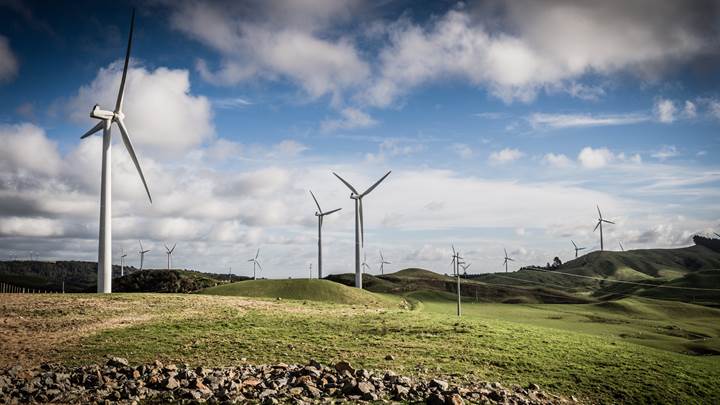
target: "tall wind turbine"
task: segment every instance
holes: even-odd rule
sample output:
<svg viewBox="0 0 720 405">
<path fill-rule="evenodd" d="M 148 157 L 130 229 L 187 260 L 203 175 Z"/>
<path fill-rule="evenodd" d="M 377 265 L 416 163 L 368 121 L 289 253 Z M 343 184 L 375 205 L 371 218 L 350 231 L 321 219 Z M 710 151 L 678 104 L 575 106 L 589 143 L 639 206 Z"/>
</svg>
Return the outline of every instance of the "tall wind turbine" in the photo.
<svg viewBox="0 0 720 405">
<path fill-rule="evenodd" d="M 165 246 L 167 257 L 167 269 L 169 270 L 171 267 L 171 256 L 173 253 L 176 246 L 176 244 L 174 244 L 171 250 L 166 244 Z"/>
<path fill-rule="evenodd" d="M 508 272 L 508 262 L 510 261 L 514 261 L 514 259 L 510 258 L 507 253 L 506 249 L 504 248 L 505 255 L 504 259 L 504 263 L 503 263 L 505 267 L 506 273 Z"/>
<path fill-rule="evenodd" d="M 370 271 L 370 267 L 367 263 L 367 259 L 366 254 L 364 254 L 364 258 L 362 263 L 361 265 L 363 273 L 368 272 Z"/>
<path fill-rule="evenodd" d="M 121 277 L 125 276 L 124 275 L 124 262 L 126 256 L 127 258 L 127 254 L 124 251 L 124 249 L 121 249 L 120 263 L 121 265 Z"/>
<path fill-rule="evenodd" d="M 258 249 L 256 254 L 254 258 L 249 259 L 248 262 L 252 262 L 253 264 L 253 280 L 256 280 L 256 267 L 259 267 L 261 271 L 262 269 L 262 267 L 258 259 L 260 249 Z"/>
<path fill-rule="evenodd" d="M 329 215 L 340 210 L 340 208 L 325 212 L 323 212 L 316 198 L 310 189 L 310 193 L 318 209 L 315 214 L 318 218 L 318 279 L 322 279 L 322 237 L 321 239 L 323 219 L 326 215 Z"/>
<path fill-rule="evenodd" d="M 98 293 L 112 293 L 112 269 L 111 265 L 112 259 L 112 238 L 111 223 L 112 219 L 111 206 L 111 129 L 113 122 L 118 125 L 123 142 L 139 174 L 151 204 L 152 199 L 145 179 L 130 139 L 124 120 L 125 116 L 122 111 L 124 93 L 133 35 L 135 15 L 135 11 L 133 10 L 128 41 L 120 87 L 114 111 L 103 110 L 96 104 L 90 113 L 90 117 L 100 120 L 98 124 L 84 134 L 81 140 L 101 130 L 103 131 L 102 170 L 100 206 L 98 264 Z"/>
<path fill-rule="evenodd" d="M 370 187 L 362 193 L 358 193 L 356 189 L 349 183 L 342 178 L 337 174 L 333 172 L 336 177 L 351 190 L 350 198 L 355 200 L 355 284 L 356 287 L 362 289 L 362 276 L 360 262 L 360 249 L 364 244 L 363 210 L 362 205 L 362 199 L 378 186 L 392 171 L 388 171 L 386 174 Z"/>
<path fill-rule="evenodd" d="M 575 252 L 575 258 L 579 257 L 578 256 L 578 252 L 581 250 L 587 249 L 584 247 L 578 247 L 572 239 L 571 242 L 573 244 Z"/>
<path fill-rule="evenodd" d="M 140 254 L 140 270 L 144 269 L 143 268 L 144 259 L 144 255 L 150 251 L 149 249 L 144 251 L 141 241 L 139 241 L 140 247 L 139 256 Z"/>
<path fill-rule="evenodd" d="M 452 246 L 453 254 L 451 263 L 453 266 L 453 272 L 456 277 L 457 287 L 457 316 L 461 316 L 461 297 L 460 282 L 459 269 L 462 264 L 464 264 L 463 259 L 460 255 L 460 252 L 455 250 L 453 244 Z"/>
<path fill-rule="evenodd" d="M 385 260 L 383 256 L 381 249 L 379 252 L 380 256 L 380 260 L 379 264 L 380 264 L 381 275 L 384 275 L 384 264 L 391 264 L 391 262 Z"/>
<path fill-rule="evenodd" d="M 599 208 L 599 206 L 597 206 L 598 213 L 599 217 L 598 216 L 598 221 L 594 229 L 595 232 L 599 226 L 600 232 L 600 250 L 602 251 L 604 250 L 603 237 L 603 230 L 602 226 L 603 222 L 606 223 L 611 224 L 615 224 L 614 222 L 604 219 Z"/>
</svg>

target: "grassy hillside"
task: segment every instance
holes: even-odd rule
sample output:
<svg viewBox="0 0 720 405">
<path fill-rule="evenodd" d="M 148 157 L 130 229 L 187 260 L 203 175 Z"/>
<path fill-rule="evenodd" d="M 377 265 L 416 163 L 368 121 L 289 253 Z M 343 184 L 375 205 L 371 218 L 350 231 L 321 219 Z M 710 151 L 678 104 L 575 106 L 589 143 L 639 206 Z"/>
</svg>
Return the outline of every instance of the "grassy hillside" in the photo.
<svg viewBox="0 0 720 405">
<path fill-rule="evenodd" d="M 48 361 L 78 364 L 100 361 L 108 354 L 127 358 L 133 363 L 160 361 L 209 366 L 227 366 L 247 361 L 257 364 L 306 362 L 310 357 L 326 364 L 345 359 L 357 367 L 394 370 L 405 374 L 447 377 L 525 385 L 532 382 L 551 392 L 572 395 L 592 403 L 714 403 L 720 400 L 720 363 L 717 356 L 688 355 L 681 343 L 690 343 L 701 334 L 708 335 L 700 344 L 718 338 L 719 312 L 698 306 L 650 300 L 625 300 L 594 305 L 514 305 L 465 303 L 463 319 L 453 316 L 453 302 L 426 298 L 413 310 L 341 306 L 320 302 L 278 301 L 204 295 L 117 294 L 112 296 L 14 296 L 0 308 L 8 322 L 24 322 L 22 330 L 8 323 L 0 326 L 0 332 L 12 345 L 0 345 L 0 359 L 15 362 L 14 353 L 43 356 Z M 97 328 L 94 333 L 67 336 L 67 324 Z M 389 353 L 395 360 L 384 360 Z M 33 350 L 44 344 L 45 350 Z"/>
<path fill-rule="evenodd" d="M 341 304 L 360 305 L 370 305 L 374 306 L 400 303 L 400 299 L 394 299 L 367 291 L 348 287 L 344 285 L 326 280 L 292 279 L 282 280 L 252 280 L 222 285 L 205 289 L 200 293 L 211 295 L 240 296 L 248 297 L 277 298 L 296 300 L 307 300 Z"/>
</svg>

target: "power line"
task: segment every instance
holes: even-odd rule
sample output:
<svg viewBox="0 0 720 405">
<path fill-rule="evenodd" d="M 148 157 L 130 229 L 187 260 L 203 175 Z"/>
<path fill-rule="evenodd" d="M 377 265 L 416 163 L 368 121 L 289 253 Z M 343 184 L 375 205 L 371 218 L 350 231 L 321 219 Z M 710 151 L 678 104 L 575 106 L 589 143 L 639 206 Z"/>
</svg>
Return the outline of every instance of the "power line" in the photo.
<svg viewBox="0 0 720 405">
<path fill-rule="evenodd" d="M 636 282 L 620 280 L 615 280 L 598 277 L 588 276 L 575 274 L 556 271 L 550 270 L 542 270 L 529 268 L 528 270 L 553 273 L 569 276 L 591 279 L 599 281 L 627 284 L 643 286 L 655 288 L 678 289 L 682 290 L 705 291 L 720 292 L 720 289 L 707 288 L 689 287 L 672 286 L 662 285 L 658 285 L 647 283 Z"/>
</svg>

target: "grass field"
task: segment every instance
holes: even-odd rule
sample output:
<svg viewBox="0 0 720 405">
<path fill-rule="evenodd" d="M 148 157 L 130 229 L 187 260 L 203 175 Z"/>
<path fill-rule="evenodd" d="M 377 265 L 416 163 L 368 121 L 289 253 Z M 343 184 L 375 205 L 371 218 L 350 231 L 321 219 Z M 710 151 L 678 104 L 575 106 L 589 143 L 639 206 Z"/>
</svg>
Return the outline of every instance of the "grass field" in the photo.
<svg viewBox="0 0 720 405">
<path fill-rule="evenodd" d="M 156 360 L 212 365 L 230 365 L 242 362 L 305 362 L 311 358 L 328 363 L 342 359 L 366 368 L 390 368 L 409 375 L 439 375 L 458 380 L 477 379 L 512 384 L 537 383 L 551 392 L 573 395 L 590 402 L 677 402 L 684 403 L 720 401 L 720 363 L 717 356 L 693 356 L 682 353 L 691 340 L 704 335 L 711 337 L 700 343 L 716 348 L 720 311 L 692 305 L 650 300 L 625 300 L 609 304 L 551 305 L 464 304 L 464 318 L 453 317 L 454 305 L 441 294 L 416 293 L 407 298 L 413 309 L 400 307 L 402 300 L 377 295 L 377 305 L 347 305 L 307 300 L 274 300 L 272 294 L 262 299 L 206 295 L 117 294 L 112 296 L 64 295 L 15 296 L 0 303 L 0 331 L 9 344 L 0 347 L 0 358 L 14 364 L 16 353 L 25 353 L 22 362 L 57 361 L 78 364 L 100 361 L 107 354 L 122 356 L 135 363 Z M 395 357 L 394 361 L 384 360 L 389 353 Z"/>
</svg>

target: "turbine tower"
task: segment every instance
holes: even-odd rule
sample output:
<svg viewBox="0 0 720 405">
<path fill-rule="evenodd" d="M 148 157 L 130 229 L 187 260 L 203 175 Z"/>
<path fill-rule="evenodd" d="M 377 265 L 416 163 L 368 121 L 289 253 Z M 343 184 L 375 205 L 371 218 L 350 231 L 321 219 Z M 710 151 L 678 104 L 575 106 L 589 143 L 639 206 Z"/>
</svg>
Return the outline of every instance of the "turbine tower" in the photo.
<svg viewBox="0 0 720 405">
<path fill-rule="evenodd" d="M 463 258 L 460 256 L 460 252 L 455 250 L 453 244 L 452 246 L 453 254 L 451 263 L 453 266 L 453 272 L 456 277 L 457 287 L 457 316 L 460 317 L 461 315 L 461 295 L 460 284 L 459 269 L 462 264 L 465 264 L 462 261 Z"/>
<path fill-rule="evenodd" d="M 505 271 L 507 274 L 508 270 L 508 262 L 510 261 L 514 261 L 514 259 L 510 258 L 507 253 L 506 249 L 504 248 L 505 255 L 504 260 Z"/>
<path fill-rule="evenodd" d="M 140 270 L 144 269 L 143 268 L 144 259 L 144 255 L 149 252 L 151 251 L 149 250 L 144 250 L 142 245 L 141 241 L 139 241 L 140 247 L 140 252 L 139 250 L 140 258 Z"/>
<path fill-rule="evenodd" d="M 258 249 L 256 254 L 254 258 L 249 259 L 248 262 L 252 262 L 253 264 L 253 280 L 256 280 L 256 267 L 259 267 L 261 271 L 262 269 L 262 267 L 259 261 L 258 262 L 259 253 L 260 249 Z"/>
<path fill-rule="evenodd" d="M 81 140 L 101 130 L 103 131 L 102 170 L 100 206 L 99 235 L 98 268 L 98 293 L 112 293 L 112 251 L 112 238 L 111 223 L 112 219 L 111 202 L 111 147 L 112 143 L 111 130 L 113 123 L 117 124 L 124 144 L 138 172 L 151 204 L 152 199 L 140 165 L 131 142 L 124 120 L 125 116 L 122 111 L 125 86 L 132 42 L 132 37 L 134 28 L 135 12 L 133 8 L 127 48 L 119 91 L 114 111 L 102 110 L 96 103 L 89 116 L 101 121 L 81 137 Z"/>
<path fill-rule="evenodd" d="M 360 262 L 360 250 L 361 246 L 364 246 L 364 233 L 362 199 L 366 196 L 382 182 L 392 171 L 388 171 L 386 174 L 370 187 L 362 193 L 358 193 L 356 189 L 349 183 L 342 178 L 337 174 L 333 172 L 336 177 L 351 190 L 350 198 L 355 201 L 355 282 L 355 287 L 362 289 L 362 276 Z"/>
<path fill-rule="evenodd" d="M 597 206 L 598 213 L 599 217 L 598 216 L 598 221 L 594 229 L 595 232 L 599 226 L 600 232 L 600 250 L 602 251 L 604 250 L 603 237 L 603 230 L 602 225 L 604 221 L 604 223 L 615 224 L 614 222 L 603 219 L 599 206 Z"/>
<path fill-rule="evenodd" d="M 169 270 L 171 267 L 171 256 L 173 253 L 176 246 L 176 244 L 174 244 L 171 250 L 166 244 L 165 246 L 167 257 L 167 269 Z"/>
<path fill-rule="evenodd" d="M 340 208 L 325 212 L 323 212 L 316 198 L 310 189 L 310 193 L 318 209 L 315 214 L 318 218 L 318 279 L 322 279 L 322 237 L 321 239 L 322 231 L 322 226 L 324 217 L 340 210 Z"/>
<path fill-rule="evenodd" d="M 121 266 L 121 277 L 125 276 L 124 275 L 124 261 L 126 256 L 127 258 L 127 254 L 124 251 L 124 249 L 121 249 L 121 254 L 120 258 Z"/>
<path fill-rule="evenodd" d="M 572 239 L 571 242 L 573 244 L 575 252 L 575 258 L 578 258 L 578 252 L 581 250 L 587 249 L 584 247 L 578 247 Z"/>
<path fill-rule="evenodd" d="M 380 264 L 381 275 L 384 275 L 384 264 L 391 264 L 391 262 L 385 260 L 383 256 L 381 249 L 379 252 L 380 256 L 380 260 L 379 264 Z"/>
</svg>

